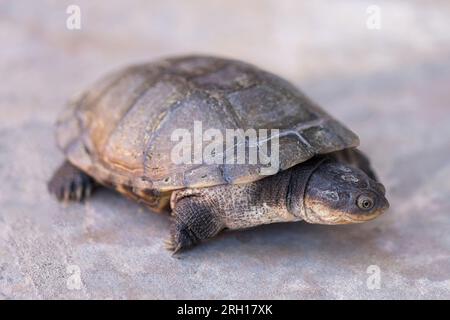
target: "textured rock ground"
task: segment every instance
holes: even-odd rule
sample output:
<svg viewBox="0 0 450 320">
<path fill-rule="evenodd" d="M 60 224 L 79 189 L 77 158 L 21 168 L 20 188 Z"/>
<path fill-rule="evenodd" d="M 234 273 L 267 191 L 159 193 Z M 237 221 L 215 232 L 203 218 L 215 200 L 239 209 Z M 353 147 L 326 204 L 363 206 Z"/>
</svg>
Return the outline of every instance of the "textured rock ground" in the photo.
<svg viewBox="0 0 450 320">
<path fill-rule="evenodd" d="M 71 3 L 47 1 L 2 1 L 0 5 L 0 115 L 0 298 L 364 298 L 450 298 L 450 40 L 449 3 L 435 0 L 433 5 L 417 1 L 265 1 L 249 1 L 145 1 L 109 2 L 76 1 L 82 11 L 82 30 L 66 30 L 66 7 Z M 170 225 L 167 217 L 150 213 L 146 209 L 104 189 L 84 204 L 61 205 L 47 194 L 45 183 L 62 158 L 55 146 L 52 125 L 67 98 L 88 85 L 104 72 L 132 62 L 147 60 L 160 56 L 188 52 L 214 53 L 247 60 L 287 77 L 360 135 L 363 149 L 368 153 L 387 187 L 391 208 L 387 214 L 370 223 L 347 226 L 319 226 L 302 223 L 271 225 L 243 232 L 230 232 L 174 259 L 162 247 Z M 382 10 L 381 30 L 368 30 L 366 8 L 375 2 Z M 380 271 L 380 289 L 373 289 L 371 274 L 371 270 Z"/>
</svg>

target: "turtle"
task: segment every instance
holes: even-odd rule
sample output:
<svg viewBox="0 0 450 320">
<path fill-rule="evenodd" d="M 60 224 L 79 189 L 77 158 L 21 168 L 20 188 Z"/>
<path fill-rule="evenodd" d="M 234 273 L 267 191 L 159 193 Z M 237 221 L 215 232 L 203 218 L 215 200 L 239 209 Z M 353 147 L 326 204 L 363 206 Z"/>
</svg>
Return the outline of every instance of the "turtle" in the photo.
<svg viewBox="0 0 450 320">
<path fill-rule="evenodd" d="M 70 99 L 56 123 L 56 140 L 66 159 L 48 182 L 48 190 L 61 201 L 85 201 L 94 189 L 101 186 L 108 187 L 147 206 L 153 211 L 170 214 L 172 220 L 166 248 L 174 253 L 186 249 L 215 236 L 225 229 L 244 229 L 270 223 L 302 221 L 317 224 L 349 224 L 372 220 L 388 209 L 389 203 L 385 196 L 385 187 L 379 181 L 366 155 L 358 149 L 359 139 L 357 135 L 326 112 L 289 81 L 253 65 L 239 60 L 203 55 L 188 55 L 163 58 L 151 62 L 132 65 L 109 73 L 80 94 Z M 194 121 L 202 123 L 204 128 L 247 130 L 251 129 L 278 130 L 278 168 L 273 172 L 262 174 L 268 163 L 189 162 L 179 163 L 170 158 L 176 143 L 172 138 L 173 132 L 180 128 L 192 128 Z"/>
</svg>

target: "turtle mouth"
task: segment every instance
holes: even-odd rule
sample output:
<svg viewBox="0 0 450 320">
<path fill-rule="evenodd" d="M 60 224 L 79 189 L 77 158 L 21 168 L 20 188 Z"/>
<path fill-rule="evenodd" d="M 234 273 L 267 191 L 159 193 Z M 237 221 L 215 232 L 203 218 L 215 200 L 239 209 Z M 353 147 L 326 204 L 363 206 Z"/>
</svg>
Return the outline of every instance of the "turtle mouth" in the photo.
<svg viewBox="0 0 450 320">
<path fill-rule="evenodd" d="M 372 220 L 376 218 L 385 212 L 390 206 L 390 205 L 386 198 L 383 197 L 380 202 L 377 209 L 372 212 L 364 214 L 353 214 L 345 213 L 342 215 L 342 219 L 348 223 L 361 223 L 363 222 Z"/>
<path fill-rule="evenodd" d="M 384 212 L 377 212 L 371 214 L 365 215 L 345 214 L 342 215 L 341 218 L 344 224 L 347 223 L 362 223 L 368 221 L 373 220 L 383 213 Z"/>
<path fill-rule="evenodd" d="M 305 210 L 304 220 L 309 223 L 318 224 L 330 225 L 345 224 L 352 223 L 344 217 L 345 213 L 341 212 L 334 212 L 330 210 L 321 206 L 316 206 L 315 209 L 309 208 Z"/>
<path fill-rule="evenodd" d="M 333 225 L 346 224 L 350 224 L 361 223 L 373 220 L 383 213 L 378 211 L 371 214 L 361 215 L 354 214 L 350 214 L 345 212 L 339 214 L 333 215 L 328 215 L 312 214 L 311 212 L 306 216 L 305 221 L 310 223 L 323 224 Z"/>
</svg>

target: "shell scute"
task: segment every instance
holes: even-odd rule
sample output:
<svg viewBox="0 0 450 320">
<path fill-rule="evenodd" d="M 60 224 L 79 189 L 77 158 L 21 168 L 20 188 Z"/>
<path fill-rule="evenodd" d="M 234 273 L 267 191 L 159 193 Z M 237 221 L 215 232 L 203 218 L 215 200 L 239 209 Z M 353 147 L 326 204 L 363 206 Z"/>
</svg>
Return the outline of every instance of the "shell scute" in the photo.
<svg viewBox="0 0 450 320">
<path fill-rule="evenodd" d="M 177 141 L 171 138 L 175 129 L 193 130 L 194 121 L 201 122 L 203 131 L 212 128 L 223 132 L 227 129 L 279 129 L 279 170 L 284 170 L 317 155 L 357 146 L 359 142 L 356 135 L 339 122 L 335 120 L 286 80 L 248 64 L 239 61 L 203 56 L 189 56 L 164 60 L 130 67 L 111 74 L 98 82 L 70 103 L 57 123 L 57 133 L 59 145 L 71 162 L 101 182 L 120 187 L 124 193 L 131 193 L 148 198 L 149 203 L 176 189 L 191 187 L 204 187 L 229 183 L 245 183 L 263 178 L 260 164 L 246 164 L 238 165 L 193 163 L 177 164 L 171 160 L 171 153 Z"/>
</svg>

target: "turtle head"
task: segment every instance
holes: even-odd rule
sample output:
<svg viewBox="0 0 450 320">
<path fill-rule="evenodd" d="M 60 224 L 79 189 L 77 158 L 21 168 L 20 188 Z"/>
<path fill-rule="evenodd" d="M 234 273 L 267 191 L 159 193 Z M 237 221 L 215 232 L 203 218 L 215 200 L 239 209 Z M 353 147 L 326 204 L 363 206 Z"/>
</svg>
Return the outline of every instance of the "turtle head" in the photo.
<svg viewBox="0 0 450 320">
<path fill-rule="evenodd" d="M 314 171 L 310 177 L 305 188 L 304 201 L 305 212 L 303 217 L 307 222 L 321 224 L 341 224 L 358 223 L 374 219 L 385 211 L 390 206 L 385 196 L 385 189 L 383 185 L 370 178 L 366 173 L 361 170 L 334 160 L 328 160 L 322 162 Z"/>
</svg>

